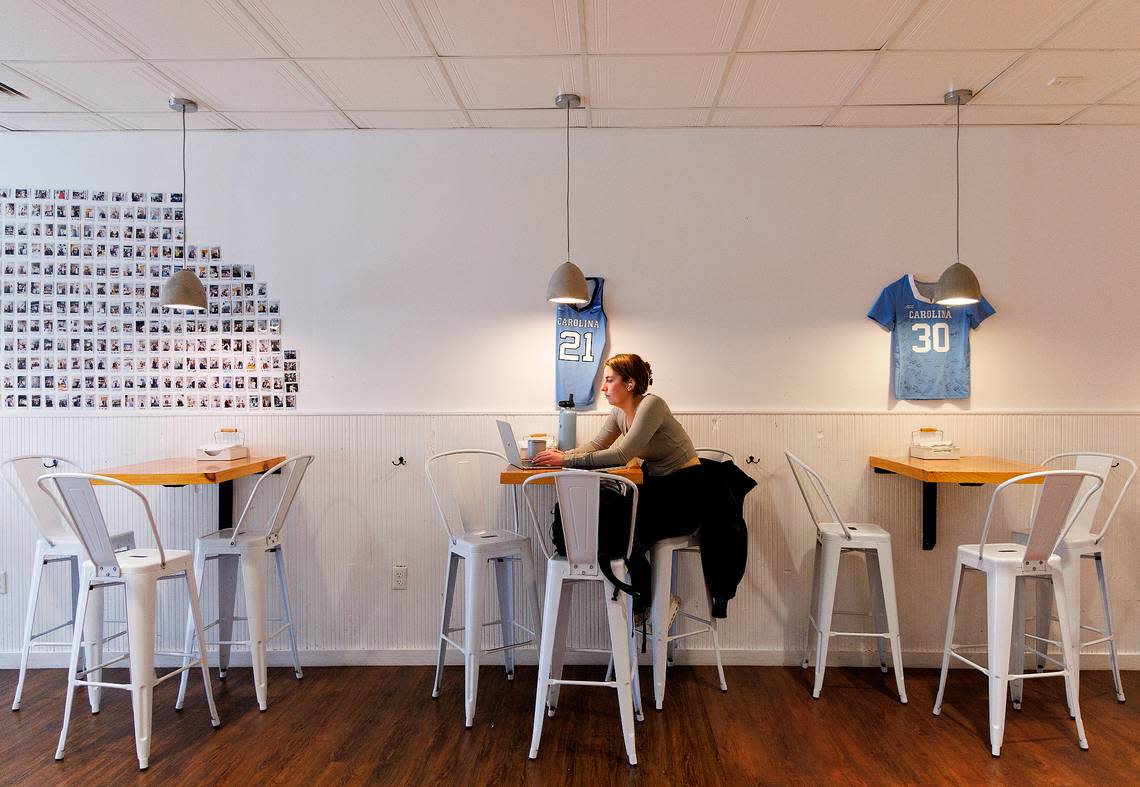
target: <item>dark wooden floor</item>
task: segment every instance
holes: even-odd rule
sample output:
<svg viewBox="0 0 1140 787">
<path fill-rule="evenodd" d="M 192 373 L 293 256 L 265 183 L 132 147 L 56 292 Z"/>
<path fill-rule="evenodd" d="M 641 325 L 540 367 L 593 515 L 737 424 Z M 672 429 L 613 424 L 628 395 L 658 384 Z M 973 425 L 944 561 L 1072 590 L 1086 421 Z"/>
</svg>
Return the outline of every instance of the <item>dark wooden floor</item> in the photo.
<svg viewBox="0 0 1140 787">
<path fill-rule="evenodd" d="M 1125 690 L 1137 693 L 1132 703 L 1117 704 L 1106 672 L 1083 673 L 1082 704 L 1091 750 L 1079 751 L 1059 679 L 1027 682 L 1024 710 L 1009 713 L 1002 758 L 989 756 L 985 678 L 970 670 L 953 671 L 941 718 L 930 713 L 937 682 L 935 670 L 908 671 L 909 706 L 895 700 L 893 677 L 868 669 L 829 669 L 822 697 L 814 702 L 808 694 L 808 672 L 795 668 L 726 668 L 729 693 L 718 692 L 713 667 L 682 667 L 671 669 L 664 712 L 649 710 L 637 729 L 638 767 L 629 767 L 624 758 L 615 695 L 611 690 L 565 687 L 557 716 L 547 720 L 538 760 L 528 760 L 536 669 L 520 667 L 517 679 L 508 684 L 501 669 L 483 668 L 475 728 L 463 728 L 462 667 L 448 667 L 440 700 L 430 700 L 433 670 L 426 667 L 312 668 L 297 682 L 289 669 L 270 669 L 270 710 L 257 712 L 249 670 L 233 669 L 225 683 L 214 682 L 223 728 L 212 732 L 199 682 L 193 681 L 185 712 L 174 712 L 175 680 L 157 689 L 150 770 L 137 772 L 129 698 L 125 691 L 106 692 L 101 715 L 92 716 L 78 695 L 65 761 L 52 760 L 62 714 L 64 673 L 60 670 L 30 672 L 21 712 L 7 710 L 16 681 L 13 670 L 0 673 L 0 784 L 222 783 L 229 784 L 681 784 L 970 782 L 1101 783 L 1123 784 L 1140 782 L 1140 674 L 1125 673 Z M 568 667 L 583 678 L 599 671 Z"/>
</svg>

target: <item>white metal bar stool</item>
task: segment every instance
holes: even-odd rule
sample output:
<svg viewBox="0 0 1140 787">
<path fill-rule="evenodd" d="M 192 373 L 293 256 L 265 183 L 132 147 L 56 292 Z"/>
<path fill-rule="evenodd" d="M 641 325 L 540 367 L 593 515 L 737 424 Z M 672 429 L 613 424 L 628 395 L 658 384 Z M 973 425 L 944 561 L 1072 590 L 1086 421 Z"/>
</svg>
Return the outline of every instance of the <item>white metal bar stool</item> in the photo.
<svg viewBox="0 0 1140 787">
<path fill-rule="evenodd" d="M 835 506 L 821 477 L 792 453 L 785 451 L 795 479 L 815 524 L 816 534 L 813 586 L 808 635 L 802 667 L 809 666 L 812 633 L 816 635 L 816 663 L 812 696 L 818 699 L 823 685 L 829 641 L 832 636 L 877 637 L 881 671 L 887 672 L 885 646 L 889 643 L 900 703 L 907 704 L 897 610 L 890 533 L 875 524 L 845 522 Z M 832 631 L 832 618 L 835 613 L 834 606 L 840 559 L 842 554 L 860 551 L 865 557 L 875 628 L 873 632 Z"/>
<path fill-rule="evenodd" d="M 1070 623 L 1075 647 L 1072 664 L 1074 686 L 1079 687 L 1081 650 L 1108 642 L 1115 694 L 1119 702 L 1125 701 L 1118 663 L 1116 644 L 1108 591 L 1105 553 L 1107 548 L 1104 538 L 1136 474 L 1137 466 L 1131 459 L 1109 453 L 1089 452 L 1069 452 L 1053 455 L 1042 464 L 1051 469 L 1074 469 L 1094 473 L 1104 479 L 1106 485 L 1093 492 L 1079 516 L 1075 517 L 1067 533 L 1055 551 L 1061 557 L 1061 570 L 1066 579 Z M 1081 624 L 1080 569 L 1082 560 L 1092 560 L 1096 568 L 1104 618 L 1105 629 Z M 1047 662 L 1060 663 L 1047 653 L 1054 593 L 1050 582 L 1036 582 L 1036 633 L 1033 639 L 1044 646 L 1039 649 L 1033 646 L 1038 671 L 1044 671 Z M 1022 683 L 1017 680 L 1011 687 L 1015 709 L 1020 707 Z M 1019 617 L 1015 623 L 1015 641 L 1024 641 L 1024 619 Z M 1011 541 L 1025 545 L 1028 540 L 1028 531 L 1013 531 Z M 1108 507 L 1107 512 L 1098 531 L 1093 530 L 1099 510 Z M 1109 508 L 1105 494 L 1111 481 L 1115 493 Z M 1082 631 L 1088 631 L 1100 636 L 1094 639 L 1081 642 Z M 1087 489 L 1093 482 L 1087 478 L 1083 484 Z"/>
<path fill-rule="evenodd" d="M 651 609 L 652 633 L 649 637 L 652 643 L 654 699 L 657 711 L 662 709 L 665 691 L 667 667 L 673 661 L 677 641 L 708 632 L 711 637 L 721 692 L 727 690 L 720 649 L 719 634 L 716 620 L 712 614 L 712 602 L 707 592 L 701 560 L 700 533 L 659 540 L 651 547 Z M 679 559 L 680 555 L 695 555 L 701 570 L 700 576 L 701 588 L 699 593 L 706 602 L 707 618 L 681 608 L 675 621 L 669 622 L 670 596 L 677 594 L 679 582 Z M 734 457 L 729 452 L 713 448 L 699 448 L 695 450 L 699 458 L 734 462 Z M 683 619 L 699 625 L 688 632 L 677 633 Z"/>
<path fill-rule="evenodd" d="M 56 641 L 37 641 L 46 636 L 74 624 L 80 595 L 80 562 L 85 555 L 82 545 L 65 522 L 50 495 L 35 483 L 42 474 L 55 471 L 77 471 L 81 469 L 76 463 L 61 457 L 42 455 L 28 455 L 7 460 L 0 467 L 4 480 L 27 510 L 39 533 L 35 548 L 24 629 L 21 641 L 19 674 L 12 710 L 20 710 L 30 649 L 70 644 Z M 71 570 L 71 619 L 40 632 L 33 633 L 44 567 L 55 563 L 66 563 Z M 103 600 L 101 594 L 95 594 L 89 601 L 85 622 L 83 664 L 98 665 L 102 658 L 102 646 L 119 635 L 103 638 Z M 128 531 L 110 535 L 110 543 L 115 552 L 135 547 L 134 532 Z M 101 687 L 90 684 L 88 694 L 92 714 L 100 711 Z M 101 681 L 101 670 L 94 670 L 91 674 L 93 682 Z"/>
<path fill-rule="evenodd" d="M 447 646 L 451 645 L 464 655 L 465 683 L 465 725 L 472 727 L 476 708 L 480 661 L 484 654 L 502 651 L 508 680 L 514 677 L 515 649 L 533 643 L 540 623 L 537 584 L 530 539 L 518 532 L 517 508 L 508 505 L 498 476 L 508 463 L 504 454 L 478 449 L 443 451 L 425 462 L 425 474 L 449 541 L 448 561 L 445 574 L 437 669 L 431 697 L 439 697 Z M 518 621 L 514 605 L 515 565 L 522 562 L 529 591 L 535 628 L 529 628 Z M 499 610 L 499 620 L 483 622 L 487 564 L 494 567 Z M 461 560 L 465 563 L 464 626 L 452 628 L 451 621 L 458 568 Z M 500 626 L 502 640 L 501 646 L 484 649 L 482 642 L 483 627 Z M 503 528 L 509 510 L 513 511 L 514 531 Z M 451 637 L 458 631 L 466 632 L 462 643 Z"/>
<path fill-rule="evenodd" d="M 1004 737 L 1007 685 L 1025 678 L 1064 676 L 1069 708 L 1076 724 L 1081 749 L 1088 749 L 1073 673 L 1074 644 L 1068 619 L 1067 580 L 1061 568 L 1061 559 L 1055 552 L 1070 526 L 1090 498 L 1103 484 L 1101 477 L 1089 472 L 1060 470 L 1027 473 L 1002 483 L 994 491 L 978 544 L 960 545 L 957 552 L 957 568 L 953 579 L 939 687 L 933 710 L 934 715 L 940 715 L 950 658 L 954 657 L 985 674 L 989 682 L 989 718 L 991 753 L 999 757 Z M 1024 644 L 1011 648 L 1015 621 L 1020 619 L 1024 583 L 1031 579 L 1053 582 L 1061 633 L 1061 669 L 1024 675 Z M 1041 479 L 1043 486 L 1034 511 L 1026 544 L 986 543 L 997 500 L 1011 485 Z M 983 572 L 986 579 L 987 601 L 987 641 L 985 645 L 958 645 L 952 641 L 962 579 L 967 570 Z M 987 667 L 982 666 L 957 651 L 983 648 L 987 649 Z"/>
<path fill-rule="evenodd" d="M 284 549 L 281 532 L 306 471 L 313 460 L 313 455 L 299 455 L 288 459 L 271 468 L 259 478 L 235 526 L 198 538 L 194 550 L 194 570 L 199 593 L 202 587 L 206 561 L 216 560 L 221 574 L 219 606 L 219 619 L 205 626 L 219 628 L 219 679 L 225 679 L 232 644 L 249 646 L 257 701 L 260 711 L 267 710 L 267 646 L 269 641 L 284 632 L 288 632 L 292 659 L 296 678 L 301 679 L 303 675 L 299 659 L 286 579 Z M 274 556 L 284 616 L 280 621 L 270 621 L 267 612 L 266 554 Z M 243 618 L 233 616 L 237 573 L 240 566 L 247 615 Z M 184 666 L 189 663 L 194 637 L 193 615 L 188 613 L 185 633 Z M 233 622 L 242 620 L 248 623 L 249 640 L 237 641 L 231 639 Z M 184 672 L 175 709 L 182 709 L 189 676 Z M 278 475 L 283 479 L 276 495 L 268 481 Z M 269 514 L 263 523 L 254 523 L 251 511 Z M 272 622 L 282 624 L 271 632 L 268 624 Z"/>
<path fill-rule="evenodd" d="M 200 642 L 203 634 L 197 594 L 191 575 L 192 565 L 190 551 L 164 550 L 153 514 L 145 497 L 137 488 L 112 478 L 82 473 L 57 473 L 40 476 L 39 487 L 52 496 L 84 547 L 86 558 L 81 568 L 81 588 L 69 662 L 67 694 L 63 722 L 55 758 L 63 759 L 75 688 L 81 685 L 125 689 L 131 692 L 137 756 L 141 771 L 148 767 L 151 742 L 153 691 L 155 686 L 194 667 L 200 667 L 212 724 L 215 728 L 221 725 L 214 702 L 207 666 L 202 659 L 196 659 L 157 678 L 154 668 L 157 583 L 162 580 L 181 579 L 185 581 L 195 622 L 195 632 Z M 83 640 L 83 623 L 92 596 L 112 585 L 122 585 L 126 589 L 128 654 L 78 670 L 79 651 Z M 114 551 L 104 518 L 94 491 L 93 483 L 107 484 L 127 491 L 141 500 L 157 549 L 132 549 L 120 554 Z M 116 684 L 94 680 L 94 672 L 124 660 L 129 660 L 130 683 Z M 183 653 L 161 653 L 181 657 Z"/>
<path fill-rule="evenodd" d="M 523 492 L 536 536 L 547 559 L 545 609 L 541 641 L 530 758 L 537 758 L 545 715 L 553 716 L 557 707 L 560 685 L 602 686 L 616 689 L 626 754 L 631 765 L 636 765 L 634 717 L 641 717 L 639 686 L 636 673 L 629 613 L 630 599 L 619 599 L 617 591 L 601 571 L 598 550 L 599 505 L 602 479 L 615 483 L 631 496 L 630 533 L 625 555 L 627 561 L 632 550 L 638 493 L 636 485 L 622 477 L 583 471 L 570 470 L 534 475 L 524 481 Z M 598 652 L 608 653 L 613 660 L 614 680 L 563 680 L 562 673 L 572 587 L 585 582 L 603 582 L 611 648 Z M 547 547 L 529 492 L 535 484 L 554 482 L 562 520 L 566 557 L 556 555 Z M 615 558 L 611 564 L 614 576 L 628 583 L 629 579 L 624 561 Z"/>
</svg>

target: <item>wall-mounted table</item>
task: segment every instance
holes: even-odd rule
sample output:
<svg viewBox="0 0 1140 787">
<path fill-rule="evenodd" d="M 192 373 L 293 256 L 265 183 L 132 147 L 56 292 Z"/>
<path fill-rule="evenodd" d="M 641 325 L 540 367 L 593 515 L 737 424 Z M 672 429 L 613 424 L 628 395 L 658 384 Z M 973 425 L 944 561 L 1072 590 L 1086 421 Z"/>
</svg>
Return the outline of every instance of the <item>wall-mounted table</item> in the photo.
<svg viewBox="0 0 1140 787">
<path fill-rule="evenodd" d="M 188 485 L 218 485 L 218 531 L 233 526 L 233 481 L 240 478 L 265 472 L 285 460 L 284 456 L 256 457 L 225 461 L 205 461 L 187 457 L 160 459 L 133 465 L 97 470 L 96 474 L 110 477 L 133 485 L 178 487 Z"/>
<path fill-rule="evenodd" d="M 871 455 L 868 461 L 876 474 L 899 474 L 922 482 L 922 549 L 931 551 L 936 544 L 937 530 L 937 483 L 956 483 L 963 486 L 976 486 L 1001 483 L 1019 475 L 1047 469 L 1001 458 L 985 456 L 971 456 L 945 460 L 927 460 L 910 457 L 887 457 Z M 1032 483 L 1040 483 L 1040 479 L 1035 479 Z"/>
<path fill-rule="evenodd" d="M 500 474 L 500 485 L 520 485 L 529 477 L 543 473 L 560 471 L 564 468 L 549 467 L 526 469 L 521 469 L 513 465 L 507 465 Z M 639 485 L 643 482 L 643 473 L 641 467 L 623 467 L 619 468 L 611 468 L 599 469 L 599 472 L 603 472 L 624 477 Z M 536 483 L 543 484 L 553 483 L 548 478 Z"/>
</svg>

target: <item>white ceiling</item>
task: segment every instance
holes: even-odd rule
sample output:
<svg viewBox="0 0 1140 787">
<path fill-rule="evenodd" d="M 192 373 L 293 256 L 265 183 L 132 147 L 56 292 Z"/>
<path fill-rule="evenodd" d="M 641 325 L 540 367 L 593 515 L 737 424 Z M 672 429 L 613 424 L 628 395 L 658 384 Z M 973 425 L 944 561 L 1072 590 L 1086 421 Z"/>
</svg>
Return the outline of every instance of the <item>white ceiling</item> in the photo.
<svg viewBox="0 0 1140 787">
<path fill-rule="evenodd" d="M 560 127 L 566 114 L 552 108 L 555 93 L 576 91 L 585 101 L 571 121 L 581 127 L 929 126 L 954 123 L 955 110 L 941 102 L 946 90 L 971 87 L 978 96 L 962 112 L 963 124 L 1034 125 L 1140 125 L 1140 0 L 334 0 L 0 0 L 0 80 L 29 98 L 0 95 L 0 130 L 175 129 L 181 120 L 164 106 L 171 93 L 197 99 L 202 111 L 187 118 L 193 130 Z"/>
</svg>

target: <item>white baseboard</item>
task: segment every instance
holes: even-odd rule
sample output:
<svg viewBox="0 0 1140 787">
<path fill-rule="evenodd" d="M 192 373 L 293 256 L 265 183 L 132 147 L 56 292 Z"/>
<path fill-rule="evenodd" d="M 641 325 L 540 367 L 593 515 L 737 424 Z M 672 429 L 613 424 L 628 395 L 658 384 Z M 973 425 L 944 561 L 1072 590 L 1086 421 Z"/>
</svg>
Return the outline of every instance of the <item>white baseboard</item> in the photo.
<svg viewBox="0 0 1140 787">
<path fill-rule="evenodd" d="M 300 657 L 303 667 L 344 666 L 414 666 L 435 665 L 436 649 L 401 649 L 397 650 L 301 650 Z M 800 663 L 802 651 L 721 649 L 722 661 L 725 665 L 754 666 L 794 666 Z M 829 655 L 828 666 L 878 667 L 878 656 L 872 651 L 833 651 Z M 904 653 L 904 663 L 906 668 L 938 668 L 941 662 L 941 651 L 909 651 Z M 66 668 L 68 652 L 33 652 L 28 659 L 30 668 Z M 678 649 L 675 661 L 680 664 L 703 665 L 716 664 L 712 649 Z M 1110 665 L 1107 654 L 1089 654 L 1081 656 L 1082 670 L 1106 670 Z M 602 654 L 570 652 L 565 663 L 572 664 L 606 663 Z M 273 650 L 268 652 L 269 666 L 285 667 L 292 665 L 288 650 Z M 1140 654 L 1123 654 L 1119 655 L 1120 668 L 1126 670 L 1140 670 Z M 517 650 L 516 663 L 524 665 L 536 665 L 537 653 L 530 647 Z M 234 649 L 231 659 L 231 667 L 250 667 L 249 651 Z M 19 653 L 0 653 L 0 669 L 18 669 Z M 176 658 L 156 655 L 156 667 L 170 667 L 180 664 Z M 462 665 L 464 659 L 456 650 L 448 649 L 447 665 Z M 488 665 L 501 665 L 503 661 L 501 652 L 487 656 L 482 662 Z M 649 654 L 639 654 L 639 663 L 649 665 Z M 216 654 L 211 654 L 211 662 L 216 664 Z M 964 665 L 952 664 L 956 668 L 969 668 Z"/>
</svg>

